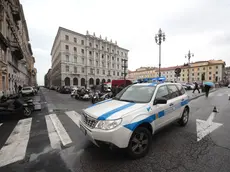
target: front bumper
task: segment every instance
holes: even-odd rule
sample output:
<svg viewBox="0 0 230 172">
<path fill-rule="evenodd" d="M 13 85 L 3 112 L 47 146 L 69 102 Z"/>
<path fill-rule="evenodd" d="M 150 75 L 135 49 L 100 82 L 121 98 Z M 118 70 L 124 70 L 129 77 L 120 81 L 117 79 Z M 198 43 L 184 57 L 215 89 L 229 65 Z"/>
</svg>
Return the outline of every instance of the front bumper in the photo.
<svg viewBox="0 0 230 172">
<path fill-rule="evenodd" d="M 88 127 L 80 120 L 80 128 L 86 136 L 96 145 L 100 147 L 100 144 L 98 143 L 104 142 L 104 143 L 109 145 L 113 145 L 119 148 L 125 148 L 128 146 L 130 138 L 132 133 L 131 130 L 128 129 L 120 125 L 114 129 L 110 130 L 92 129 Z M 81 128 L 82 126 L 84 129 Z M 85 131 L 86 129 L 86 133 Z"/>
</svg>

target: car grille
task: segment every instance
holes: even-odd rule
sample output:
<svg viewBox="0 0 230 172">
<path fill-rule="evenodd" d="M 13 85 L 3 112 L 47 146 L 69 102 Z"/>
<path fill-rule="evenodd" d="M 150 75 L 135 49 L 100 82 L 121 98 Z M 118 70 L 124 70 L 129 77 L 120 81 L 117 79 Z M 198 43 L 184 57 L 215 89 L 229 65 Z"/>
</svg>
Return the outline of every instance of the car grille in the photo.
<svg viewBox="0 0 230 172">
<path fill-rule="evenodd" d="M 85 113 L 82 113 L 82 120 L 84 124 L 85 124 L 90 128 L 95 128 L 95 127 L 98 122 L 98 120 L 92 117 Z"/>
</svg>

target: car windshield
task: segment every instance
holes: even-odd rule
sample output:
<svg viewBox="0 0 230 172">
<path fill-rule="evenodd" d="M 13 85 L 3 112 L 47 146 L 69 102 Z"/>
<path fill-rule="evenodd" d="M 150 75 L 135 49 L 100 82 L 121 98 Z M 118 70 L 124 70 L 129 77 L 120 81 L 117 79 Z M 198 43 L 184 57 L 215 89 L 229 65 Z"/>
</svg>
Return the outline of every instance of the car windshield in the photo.
<svg viewBox="0 0 230 172">
<path fill-rule="evenodd" d="M 121 92 L 117 94 L 115 98 L 116 100 L 132 102 L 141 103 L 146 103 L 150 102 L 150 101 L 155 90 L 155 86 L 150 86 L 144 85 L 146 86 L 140 85 L 134 85 L 127 87 L 121 91 Z"/>
<path fill-rule="evenodd" d="M 27 87 L 23 88 L 23 90 L 32 90 L 32 88 L 30 87 Z"/>
</svg>

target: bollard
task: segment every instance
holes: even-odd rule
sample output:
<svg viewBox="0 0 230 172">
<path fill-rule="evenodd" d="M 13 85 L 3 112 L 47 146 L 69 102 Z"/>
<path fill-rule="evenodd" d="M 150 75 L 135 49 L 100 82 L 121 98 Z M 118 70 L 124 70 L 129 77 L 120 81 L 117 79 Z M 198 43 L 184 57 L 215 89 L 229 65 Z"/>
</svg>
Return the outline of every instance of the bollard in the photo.
<svg viewBox="0 0 230 172">
<path fill-rule="evenodd" d="M 217 109 L 215 105 L 213 111 L 213 112 L 217 112 Z"/>
</svg>

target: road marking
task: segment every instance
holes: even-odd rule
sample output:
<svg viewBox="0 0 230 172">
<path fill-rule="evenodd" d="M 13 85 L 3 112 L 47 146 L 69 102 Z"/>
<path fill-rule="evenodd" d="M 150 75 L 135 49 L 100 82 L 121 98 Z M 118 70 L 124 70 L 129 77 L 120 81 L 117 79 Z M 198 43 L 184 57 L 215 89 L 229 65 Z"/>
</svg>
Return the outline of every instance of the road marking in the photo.
<svg viewBox="0 0 230 172">
<path fill-rule="evenodd" d="M 65 112 L 68 117 L 71 118 L 74 123 L 79 127 L 80 127 L 79 120 L 80 122 L 81 115 L 78 113 L 74 111 L 69 111 Z"/>
<path fill-rule="evenodd" d="M 50 116 L 45 116 L 46 123 L 49 137 L 50 143 L 52 148 L 55 149 L 61 149 L 61 147 L 60 142 L 61 142 L 59 137 L 57 133 L 51 120 Z"/>
<path fill-rule="evenodd" d="M 16 162 L 24 159 L 29 138 L 31 128 L 32 118 L 27 118 L 29 119 L 24 119 L 19 121 L 15 127 L 11 134 L 7 140 L 5 144 L 0 151 L 0 167 Z"/>
<path fill-rule="evenodd" d="M 200 119 L 196 119 L 196 123 L 197 135 L 197 141 L 199 141 L 204 138 L 204 137 L 212 132 L 224 124 L 219 123 L 215 123 L 213 122 L 214 118 L 217 113 L 216 112 L 212 112 L 208 118 L 207 121 L 201 120 Z"/>
<path fill-rule="evenodd" d="M 56 114 L 52 114 L 50 115 L 49 115 L 52 122 L 60 138 L 63 145 L 65 146 L 71 143 L 72 143 L 72 141 L 69 136 L 65 129 L 58 118 Z"/>
<path fill-rule="evenodd" d="M 2 124 L 3 123 L 0 123 L 0 127 Z"/>
</svg>

